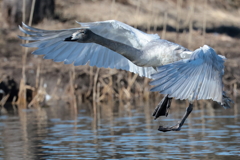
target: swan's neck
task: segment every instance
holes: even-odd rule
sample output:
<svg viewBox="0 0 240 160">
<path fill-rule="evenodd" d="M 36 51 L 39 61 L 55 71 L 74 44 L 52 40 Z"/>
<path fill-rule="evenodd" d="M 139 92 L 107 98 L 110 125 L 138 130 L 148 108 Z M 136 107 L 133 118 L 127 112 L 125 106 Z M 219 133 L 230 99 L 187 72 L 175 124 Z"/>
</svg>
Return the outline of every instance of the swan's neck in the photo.
<svg viewBox="0 0 240 160">
<path fill-rule="evenodd" d="M 97 44 L 101 45 L 109 49 L 122 55 L 127 58 L 131 61 L 133 61 L 140 57 L 142 55 L 142 51 L 140 50 L 125 44 L 115 41 L 105 38 L 96 34 L 92 32 L 92 36 L 91 37 L 93 42 Z"/>
</svg>

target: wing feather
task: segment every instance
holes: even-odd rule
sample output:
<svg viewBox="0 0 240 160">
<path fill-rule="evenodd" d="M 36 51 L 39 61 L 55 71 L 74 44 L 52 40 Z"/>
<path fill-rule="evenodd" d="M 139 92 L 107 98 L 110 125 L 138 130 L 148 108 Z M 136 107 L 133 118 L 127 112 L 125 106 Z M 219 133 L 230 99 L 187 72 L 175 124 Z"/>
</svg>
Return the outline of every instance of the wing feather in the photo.
<svg viewBox="0 0 240 160">
<path fill-rule="evenodd" d="M 137 73 L 141 76 L 151 78 L 151 74 L 155 73 L 157 71 L 151 67 L 143 67 L 137 66 L 130 61 L 126 58 L 119 54 L 115 52 L 97 44 L 91 43 L 87 43 L 67 42 L 63 40 L 68 37 L 81 28 L 86 27 L 90 29 L 95 33 L 106 38 L 114 40 L 131 46 L 137 48 L 141 48 L 145 45 L 150 41 L 154 39 L 158 39 L 160 36 L 147 34 L 123 23 L 112 20 L 109 21 L 96 22 L 86 23 L 80 23 L 82 27 L 62 30 L 43 30 L 28 26 L 23 23 L 23 27 L 27 28 L 25 29 L 19 26 L 19 29 L 24 33 L 30 35 L 30 37 L 19 36 L 20 39 L 31 41 L 31 43 L 23 44 L 21 46 L 28 47 L 37 47 L 38 49 L 32 53 L 38 55 L 45 55 L 44 58 L 47 59 L 52 59 L 57 62 L 63 61 L 65 64 L 84 65 L 88 63 L 92 66 L 121 69 L 136 73 Z"/>
<path fill-rule="evenodd" d="M 213 49 L 205 45 L 201 48 L 194 51 L 190 59 L 178 61 L 174 63 L 159 67 L 157 72 L 152 76 L 154 80 L 149 84 L 156 85 L 150 91 L 158 91 L 163 94 L 167 94 L 171 97 L 175 97 L 177 99 L 188 99 L 191 101 L 198 99 L 212 99 L 218 102 L 222 102 L 222 96 L 223 90 L 222 79 L 224 67 L 224 61 L 223 57 L 218 56 Z"/>
<path fill-rule="evenodd" d="M 146 45 L 146 44 L 152 40 L 157 39 L 159 39 L 159 36 L 156 34 L 147 34 L 126 24 L 115 20 L 108 20 L 110 21 L 92 22 L 86 23 L 76 22 L 79 23 L 82 27 L 86 27 L 90 28 L 94 33 L 100 34 L 99 35 L 112 40 L 121 42 L 122 43 L 132 46 L 136 48 L 141 48 Z"/>
</svg>

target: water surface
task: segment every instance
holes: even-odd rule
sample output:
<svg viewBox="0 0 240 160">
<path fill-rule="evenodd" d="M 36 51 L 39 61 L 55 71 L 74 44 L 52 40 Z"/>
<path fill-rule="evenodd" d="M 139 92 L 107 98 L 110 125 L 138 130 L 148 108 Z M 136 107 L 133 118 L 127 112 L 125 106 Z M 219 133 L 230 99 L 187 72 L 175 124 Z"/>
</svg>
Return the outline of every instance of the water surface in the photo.
<svg viewBox="0 0 240 160">
<path fill-rule="evenodd" d="M 46 159 L 50 160 L 55 159 L 104 159 L 102 160 L 124 159 L 128 160 L 135 159 L 190 159 L 194 160 L 201 159 L 236 160 L 240 159 L 240 115 L 237 105 L 230 109 L 219 108 L 214 109 L 210 106 L 201 107 L 195 106 L 194 110 L 183 126 L 181 131 L 177 132 L 159 132 L 157 129 L 159 125 L 173 125 L 181 118 L 185 111 L 185 108 L 177 107 L 172 108 L 168 117 L 162 117 L 158 120 L 153 120 L 151 114 L 154 109 L 153 105 L 144 104 L 132 105 L 128 104 L 124 105 L 113 104 L 109 105 L 97 105 L 97 114 L 94 114 L 91 105 L 79 105 L 75 112 L 69 105 L 56 104 L 48 108 L 21 110 L 13 113 L 2 112 L 0 119 L 0 159 L 27 159 Z"/>
</svg>

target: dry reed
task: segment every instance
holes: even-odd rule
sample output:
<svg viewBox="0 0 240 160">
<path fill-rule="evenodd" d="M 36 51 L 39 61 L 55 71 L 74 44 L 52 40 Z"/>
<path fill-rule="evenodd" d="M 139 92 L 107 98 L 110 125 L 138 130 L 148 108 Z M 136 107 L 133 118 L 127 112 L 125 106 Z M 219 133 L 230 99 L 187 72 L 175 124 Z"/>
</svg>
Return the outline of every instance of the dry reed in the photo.
<svg viewBox="0 0 240 160">
<path fill-rule="evenodd" d="M 93 101 L 99 102 L 98 101 L 98 97 L 96 96 L 97 94 L 96 95 L 97 91 L 97 88 L 96 90 L 97 86 L 98 77 L 100 69 L 101 68 L 97 68 L 97 70 L 94 77 L 93 90 Z"/>
<path fill-rule="evenodd" d="M 69 78 L 70 76 L 69 80 L 70 92 L 69 97 L 70 101 L 69 99 L 70 104 L 75 110 L 77 109 L 77 105 L 75 91 L 75 86 L 74 88 L 75 83 L 75 79 L 76 75 L 74 65 L 73 66 L 72 64 L 71 69 L 69 73 Z"/>
<path fill-rule="evenodd" d="M 9 96 L 9 94 L 5 95 L 4 95 L 1 100 L 0 102 L 0 106 L 4 106 L 7 101 L 7 100 Z"/>
<path fill-rule="evenodd" d="M 182 0 L 177 0 L 177 14 L 176 29 L 176 42 L 180 41 L 179 40 L 179 34 L 180 24 L 181 10 L 182 4 Z"/>
<path fill-rule="evenodd" d="M 167 25 L 168 13 L 166 12 L 168 11 L 164 12 L 164 16 L 163 25 L 162 37 L 161 35 L 162 39 L 165 39 L 166 35 Z"/>
<path fill-rule="evenodd" d="M 26 69 L 26 61 L 28 50 L 28 48 L 24 48 L 24 53 L 22 59 L 22 78 L 20 82 L 19 92 L 18 97 L 18 101 L 17 103 L 20 107 L 25 108 L 27 107 L 27 105 L 26 98 L 27 100 L 26 93 L 27 87 L 25 86 L 26 82 L 26 73 L 25 75 Z M 35 0 L 33 0 L 32 3 L 31 9 L 29 23 L 28 23 L 31 27 L 32 23 L 32 20 L 35 7 Z M 23 22 L 27 21 L 26 20 L 26 0 L 23 0 L 22 12 Z"/>
<path fill-rule="evenodd" d="M 149 8 L 150 12 L 151 16 L 150 14 L 151 18 L 151 19 L 148 20 L 147 25 L 147 32 L 150 33 L 151 25 L 153 21 L 153 12 L 154 14 L 153 9 L 153 0 L 150 0 L 150 3 Z"/>
<path fill-rule="evenodd" d="M 138 22 L 136 20 L 138 20 L 140 9 L 140 0 L 137 0 L 137 4 L 135 13 L 135 23 L 134 27 L 137 28 L 138 26 L 137 27 Z"/>
<path fill-rule="evenodd" d="M 190 16 L 189 21 L 189 29 L 188 44 L 188 49 L 192 49 L 192 40 L 193 26 L 193 21 L 194 7 L 194 1 L 191 1 L 191 4 L 189 14 L 189 18 Z"/>
<path fill-rule="evenodd" d="M 207 25 L 206 18 L 206 12 L 204 12 L 203 19 L 203 37 L 202 44 L 205 44 L 206 28 L 206 23 Z M 204 0 L 204 10 L 207 10 L 207 0 Z"/>
<path fill-rule="evenodd" d="M 115 9 L 115 5 L 116 1 L 115 3 L 116 0 L 112 0 L 111 7 L 111 12 L 110 10 L 111 14 L 110 12 L 111 17 L 114 17 L 116 10 Z"/>
</svg>

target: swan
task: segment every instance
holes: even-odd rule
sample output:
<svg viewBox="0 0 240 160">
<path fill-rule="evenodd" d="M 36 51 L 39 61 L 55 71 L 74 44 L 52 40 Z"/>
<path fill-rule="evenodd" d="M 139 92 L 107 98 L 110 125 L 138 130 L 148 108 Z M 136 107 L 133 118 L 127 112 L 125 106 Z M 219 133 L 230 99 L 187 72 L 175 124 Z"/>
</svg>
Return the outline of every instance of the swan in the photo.
<svg viewBox="0 0 240 160">
<path fill-rule="evenodd" d="M 197 49 L 192 51 L 178 44 L 162 39 L 156 34 L 148 34 L 143 32 L 124 23 L 114 20 L 103 21 L 86 23 L 77 22 L 81 27 L 61 30 L 44 30 L 31 27 L 23 23 L 19 28 L 22 32 L 31 36 L 19 36 L 19 38 L 25 40 L 34 42 L 22 44 L 23 47 L 35 47 L 39 48 L 32 53 L 36 55 L 45 55 L 43 59 L 51 59 L 56 62 L 63 62 L 67 64 L 73 63 L 75 66 L 88 64 L 91 66 L 120 69 L 132 72 L 148 78 L 153 79 L 149 84 L 154 86 L 150 91 L 157 91 L 166 96 L 163 99 L 157 106 L 153 114 L 155 120 L 160 116 L 167 116 L 171 103 L 172 98 L 183 100 L 188 100 L 189 104 L 183 117 L 176 125 L 167 127 L 159 126 L 158 130 L 163 132 L 170 131 L 179 131 L 190 113 L 193 109 L 193 104 L 194 100 L 207 99 L 212 99 L 227 109 L 233 101 L 227 97 L 223 89 L 222 78 L 224 74 L 224 65 L 225 57 L 217 54 L 214 49 L 206 45 Z"/>
</svg>

